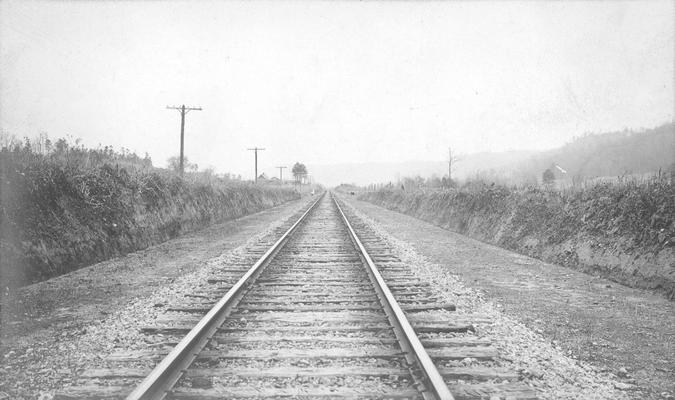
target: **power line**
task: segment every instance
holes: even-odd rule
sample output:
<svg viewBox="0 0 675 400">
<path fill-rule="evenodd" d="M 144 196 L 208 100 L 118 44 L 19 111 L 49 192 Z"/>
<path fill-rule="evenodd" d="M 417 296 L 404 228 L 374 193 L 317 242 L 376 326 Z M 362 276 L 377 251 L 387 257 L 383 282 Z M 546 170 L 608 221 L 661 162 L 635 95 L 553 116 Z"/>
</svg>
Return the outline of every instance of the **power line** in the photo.
<svg viewBox="0 0 675 400">
<path fill-rule="evenodd" d="M 255 148 L 250 148 L 246 150 L 253 151 L 254 151 L 255 155 L 255 177 L 254 182 L 257 183 L 258 175 L 257 170 L 257 164 L 258 155 L 257 157 L 258 151 L 262 151 L 266 150 L 264 148 L 260 148 L 254 147 Z"/>
<path fill-rule="evenodd" d="M 179 110 L 181 115 L 181 128 L 180 151 L 180 164 L 179 169 L 182 177 L 184 170 L 184 134 L 185 116 L 189 111 L 196 110 L 200 111 L 203 109 L 200 107 L 187 107 L 184 105 L 179 106 L 167 106 L 167 109 L 172 109 Z"/>
<path fill-rule="evenodd" d="M 288 168 L 285 166 L 279 166 L 275 167 L 278 168 L 280 172 L 280 180 L 283 184 L 283 169 Z"/>
</svg>

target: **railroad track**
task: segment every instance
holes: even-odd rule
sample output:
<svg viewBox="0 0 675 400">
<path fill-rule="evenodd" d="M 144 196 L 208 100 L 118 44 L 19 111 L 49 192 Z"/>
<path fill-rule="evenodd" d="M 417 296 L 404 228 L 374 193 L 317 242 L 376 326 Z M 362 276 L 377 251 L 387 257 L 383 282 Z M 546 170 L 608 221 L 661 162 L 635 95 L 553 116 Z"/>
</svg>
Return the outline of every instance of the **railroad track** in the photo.
<svg viewBox="0 0 675 400">
<path fill-rule="evenodd" d="M 470 317 L 454 316 L 454 305 L 443 301 L 430 285 L 413 275 L 380 238 L 356 218 L 329 193 L 321 197 L 274 235 L 274 244 L 269 238 L 251 249 L 237 262 L 228 265 L 180 302 L 166 307 L 166 315 L 157 326 L 140 328 L 150 339 L 145 349 L 110 355 L 108 368 L 84 371 L 78 384 L 57 394 L 57 399 L 108 398 L 147 399 L 296 398 L 328 398 L 513 399 L 536 399 L 534 390 L 519 381 L 519 374 L 496 364 L 497 353 L 489 341 L 477 336 Z"/>
</svg>

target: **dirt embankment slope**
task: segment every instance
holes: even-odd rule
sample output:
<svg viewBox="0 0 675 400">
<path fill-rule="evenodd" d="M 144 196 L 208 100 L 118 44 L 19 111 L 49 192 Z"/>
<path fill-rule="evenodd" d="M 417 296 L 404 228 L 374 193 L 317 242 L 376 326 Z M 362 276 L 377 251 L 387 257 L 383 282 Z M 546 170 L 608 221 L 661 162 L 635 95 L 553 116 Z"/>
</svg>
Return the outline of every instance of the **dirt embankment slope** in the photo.
<svg viewBox="0 0 675 400">
<path fill-rule="evenodd" d="M 363 193 L 360 198 L 383 207 L 419 218 L 450 230 L 533 257 L 605 277 L 632 287 L 647 288 L 663 293 L 670 299 L 675 298 L 675 188 L 668 181 L 651 181 L 644 183 L 617 185 L 600 185 L 589 188 L 560 192 L 537 189 L 515 190 L 493 186 L 485 186 L 430 192 L 406 192 L 398 190 L 385 190 Z"/>
<path fill-rule="evenodd" d="M 0 201 L 0 273 L 3 289 L 49 278 L 110 258 L 148 247 L 200 227 L 250 214 L 300 197 L 299 193 L 293 190 L 270 186 L 254 185 L 238 182 L 208 182 L 185 178 L 151 167 L 147 168 L 107 162 L 84 167 L 85 163 L 68 164 L 35 154 L 24 155 L 20 158 L 6 151 L 2 160 Z"/>
</svg>

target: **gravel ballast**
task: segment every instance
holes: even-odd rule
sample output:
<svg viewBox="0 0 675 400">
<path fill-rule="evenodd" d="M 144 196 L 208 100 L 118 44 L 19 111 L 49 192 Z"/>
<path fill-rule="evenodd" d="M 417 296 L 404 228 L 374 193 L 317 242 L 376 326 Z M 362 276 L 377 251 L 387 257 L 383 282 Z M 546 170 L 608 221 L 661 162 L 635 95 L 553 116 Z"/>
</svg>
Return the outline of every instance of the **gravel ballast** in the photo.
<svg viewBox="0 0 675 400">
<path fill-rule="evenodd" d="M 542 399 L 628 399 L 631 393 L 626 391 L 630 386 L 614 380 L 610 373 L 600 371 L 594 366 L 567 356 L 561 348 L 500 310 L 500 305 L 490 300 L 482 293 L 464 285 L 457 276 L 453 275 L 440 265 L 432 263 L 424 256 L 418 253 L 410 244 L 397 239 L 381 228 L 378 224 L 356 208 L 349 205 L 352 211 L 374 231 L 388 243 L 398 257 L 414 271 L 419 277 L 432 283 L 435 288 L 442 293 L 446 300 L 456 304 L 458 314 L 478 315 L 485 316 L 489 323 L 477 322 L 476 326 L 481 337 L 491 340 L 498 349 L 502 361 L 510 362 L 513 368 L 536 378 L 530 381 Z"/>
</svg>

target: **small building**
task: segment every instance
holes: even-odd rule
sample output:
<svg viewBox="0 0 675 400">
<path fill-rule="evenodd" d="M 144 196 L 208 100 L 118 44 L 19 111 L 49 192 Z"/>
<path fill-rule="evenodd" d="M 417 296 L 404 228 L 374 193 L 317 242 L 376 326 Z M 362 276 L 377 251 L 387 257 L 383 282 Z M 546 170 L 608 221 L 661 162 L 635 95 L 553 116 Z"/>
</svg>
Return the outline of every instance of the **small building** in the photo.
<svg viewBox="0 0 675 400">
<path fill-rule="evenodd" d="M 550 167 L 543 171 L 542 176 L 542 180 L 543 184 L 552 184 L 559 180 L 563 179 L 567 177 L 567 171 L 561 167 L 556 163 L 552 163 Z"/>
</svg>

